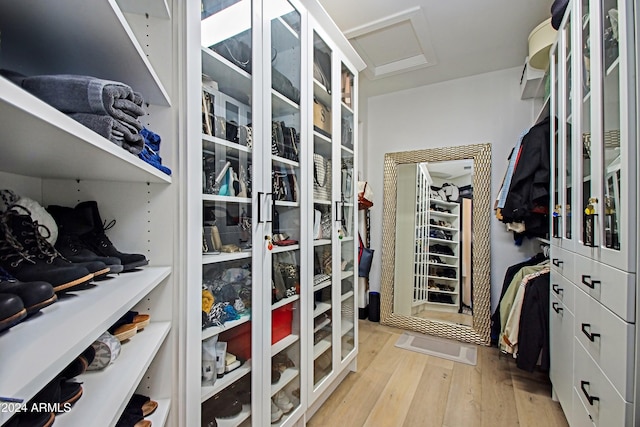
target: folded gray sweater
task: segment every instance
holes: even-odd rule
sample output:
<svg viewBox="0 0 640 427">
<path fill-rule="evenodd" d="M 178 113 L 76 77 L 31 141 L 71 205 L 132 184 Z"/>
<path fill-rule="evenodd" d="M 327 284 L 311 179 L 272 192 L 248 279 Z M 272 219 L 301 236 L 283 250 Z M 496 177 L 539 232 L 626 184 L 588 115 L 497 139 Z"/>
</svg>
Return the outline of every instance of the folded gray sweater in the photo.
<svg viewBox="0 0 640 427">
<path fill-rule="evenodd" d="M 142 125 L 137 118 L 145 114 L 142 96 L 124 83 L 100 79 L 89 76 L 73 75 L 42 75 L 22 78 L 22 87 L 29 92 L 55 108 L 65 113 L 86 113 L 102 115 L 108 115 L 133 126 L 138 130 L 142 130 Z"/>
<path fill-rule="evenodd" d="M 144 147 L 144 138 L 137 132 L 133 131 L 126 125 L 120 122 L 111 116 L 85 113 L 75 113 L 67 115 L 107 139 L 113 142 L 117 145 L 136 155 L 140 153 Z"/>
</svg>

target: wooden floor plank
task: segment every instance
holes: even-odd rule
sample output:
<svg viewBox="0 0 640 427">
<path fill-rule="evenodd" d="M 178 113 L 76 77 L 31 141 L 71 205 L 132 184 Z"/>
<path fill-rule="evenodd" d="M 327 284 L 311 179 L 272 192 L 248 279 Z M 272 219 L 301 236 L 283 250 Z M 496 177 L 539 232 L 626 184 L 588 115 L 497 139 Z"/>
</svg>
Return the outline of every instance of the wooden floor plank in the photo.
<svg viewBox="0 0 640 427">
<path fill-rule="evenodd" d="M 567 423 L 559 404 L 551 400 L 550 382 L 546 373 L 540 372 L 528 373 L 517 368 L 513 359 L 503 356 L 499 358 L 497 348 L 478 347 L 478 366 L 471 366 L 394 347 L 395 343 L 404 331 L 365 320 L 360 320 L 358 372 L 349 374 L 334 393 L 306 425 L 313 427 L 332 427 L 336 426 L 355 427 L 366 426 L 381 427 L 399 426 L 408 427 L 472 427 L 476 426 L 507 427 L 520 426 L 531 427 L 566 427 Z"/>
</svg>

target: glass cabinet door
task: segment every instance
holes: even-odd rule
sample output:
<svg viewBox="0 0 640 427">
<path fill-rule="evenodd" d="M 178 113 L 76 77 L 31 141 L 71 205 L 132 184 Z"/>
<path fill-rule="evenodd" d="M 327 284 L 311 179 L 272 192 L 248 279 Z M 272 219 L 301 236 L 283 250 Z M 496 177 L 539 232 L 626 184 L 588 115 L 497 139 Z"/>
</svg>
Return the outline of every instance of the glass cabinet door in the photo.
<svg viewBox="0 0 640 427">
<path fill-rule="evenodd" d="M 201 0 L 202 117 L 202 285 L 202 360 L 201 417 L 203 426 L 221 425 L 222 419 L 238 425 L 251 419 L 251 380 L 253 323 L 251 318 L 252 296 L 252 232 L 254 149 L 252 122 L 252 25 L 251 2 L 246 0 L 231 3 L 221 0 Z"/>
<path fill-rule="evenodd" d="M 563 188 L 561 181 L 562 150 L 559 144 L 559 122 L 556 120 L 550 120 L 551 129 L 550 133 L 551 137 L 552 150 L 551 179 L 551 193 L 553 210 L 551 224 L 551 237 L 559 247 L 563 234 L 562 228 L 563 224 L 563 213 L 560 189 Z M 559 96 L 560 85 L 559 82 L 559 76 L 561 73 L 558 60 L 558 46 L 556 43 L 552 48 L 550 58 L 551 84 L 551 95 L 552 103 L 550 107 L 550 118 L 560 117 L 560 108 L 561 104 Z"/>
<path fill-rule="evenodd" d="M 271 100 L 271 153 L 269 165 L 271 172 L 271 198 L 273 202 L 271 221 L 271 242 L 267 245 L 270 255 L 272 292 L 271 305 L 271 385 L 266 408 L 270 408 L 271 425 L 280 425 L 299 411 L 301 400 L 301 316 L 302 312 L 300 296 L 301 280 L 301 247 L 305 244 L 302 231 L 301 186 L 302 173 L 301 162 L 305 147 L 301 142 L 301 123 L 300 100 L 302 52 L 301 36 L 301 14 L 287 0 L 269 0 L 264 2 L 264 11 L 270 24 L 270 49 L 264 51 L 270 53 L 271 75 L 271 86 L 267 95 Z M 258 425 L 269 425 L 266 420 Z"/>
<path fill-rule="evenodd" d="M 603 79 L 602 92 L 602 142 L 600 155 L 602 172 L 603 216 L 600 226 L 601 246 L 616 251 L 620 251 L 621 241 L 625 236 L 620 233 L 620 195 L 623 162 L 621 162 L 620 139 L 621 122 L 620 75 L 619 41 L 620 37 L 619 14 L 619 6 L 617 0 L 606 0 L 601 2 L 601 8 L 600 13 L 602 17 L 599 24 L 599 35 L 602 39 L 601 53 L 602 57 L 601 70 Z"/>
<path fill-rule="evenodd" d="M 563 29 L 564 34 L 562 38 L 565 82 L 563 90 L 564 103 L 563 108 L 563 130 L 562 134 L 563 154 L 563 193 L 562 216 L 563 220 L 562 235 L 564 240 L 563 244 L 571 240 L 572 235 L 571 216 L 572 208 L 571 204 L 572 200 L 572 176 L 573 172 L 572 143 L 573 126 L 575 121 L 575 117 L 572 106 L 573 100 L 573 83 L 574 77 L 572 64 L 574 59 L 572 53 L 572 34 L 573 14 L 569 13 L 566 21 L 566 25 Z"/>
<path fill-rule="evenodd" d="M 333 256 L 333 243 L 337 236 L 333 233 L 335 215 L 340 214 L 336 210 L 339 206 L 333 204 L 332 190 L 333 180 L 333 167 L 339 163 L 334 162 L 333 149 L 332 104 L 332 51 L 314 30 L 313 37 L 313 164 L 313 216 L 314 258 L 313 347 L 313 369 L 312 382 L 314 391 L 324 379 L 334 370 L 333 361 L 334 346 L 333 327 L 334 320 L 340 315 L 340 307 L 334 307 L 333 288 L 340 285 L 332 280 L 334 267 Z"/>
<path fill-rule="evenodd" d="M 355 286 L 357 278 L 355 267 L 357 263 L 355 248 L 357 230 L 355 230 L 355 218 L 357 206 L 354 202 L 355 189 L 354 162 L 354 102 L 353 98 L 354 88 L 354 75 L 345 64 L 341 63 L 340 74 L 341 95 L 340 104 L 341 119 L 340 124 L 341 133 L 340 140 L 340 155 L 341 161 L 340 180 L 340 202 L 336 204 L 340 210 L 337 215 L 340 220 L 339 226 L 340 268 L 340 290 L 341 312 L 340 332 L 341 336 L 341 360 L 345 360 L 355 347 L 355 311 L 356 303 Z"/>
</svg>

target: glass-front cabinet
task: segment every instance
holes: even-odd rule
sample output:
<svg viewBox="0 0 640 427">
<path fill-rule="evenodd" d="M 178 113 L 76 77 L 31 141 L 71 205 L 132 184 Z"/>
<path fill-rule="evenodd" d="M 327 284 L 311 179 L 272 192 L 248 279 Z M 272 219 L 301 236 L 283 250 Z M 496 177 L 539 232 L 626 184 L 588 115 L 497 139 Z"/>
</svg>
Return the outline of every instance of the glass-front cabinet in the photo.
<svg viewBox="0 0 640 427">
<path fill-rule="evenodd" d="M 343 53 L 331 37 L 296 0 L 201 0 L 200 56 L 201 64 L 201 132 L 196 142 L 202 168 L 200 204 L 202 243 L 202 301 L 200 422 L 202 426 L 294 425 L 307 416 L 307 411 L 354 362 L 357 354 L 356 289 L 357 249 L 357 206 L 354 202 L 356 185 L 357 68 L 349 64 L 354 57 Z"/>
<path fill-rule="evenodd" d="M 635 234 L 636 201 L 624 195 L 636 194 L 636 125 L 637 107 L 635 103 L 635 59 L 633 50 L 628 47 L 633 44 L 633 1 L 611 0 L 589 1 L 583 0 L 577 6 L 582 16 L 580 28 L 575 32 L 581 44 L 581 58 L 575 62 L 582 74 L 579 84 L 573 86 L 582 95 L 575 104 L 580 110 L 580 135 L 576 135 L 576 146 L 582 146 L 582 152 L 573 156 L 581 166 L 582 190 L 580 194 L 581 215 L 578 252 L 625 271 L 635 271 L 635 247 L 628 237 Z"/>
</svg>

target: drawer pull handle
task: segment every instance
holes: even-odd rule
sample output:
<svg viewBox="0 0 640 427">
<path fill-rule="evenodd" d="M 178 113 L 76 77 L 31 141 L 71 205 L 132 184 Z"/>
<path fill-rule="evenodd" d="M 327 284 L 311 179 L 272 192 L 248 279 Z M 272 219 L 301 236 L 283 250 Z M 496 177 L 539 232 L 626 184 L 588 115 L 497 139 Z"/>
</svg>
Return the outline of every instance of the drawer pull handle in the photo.
<svg viewBox="0 0 640 427">
<path fill-rule="evenodd" d="M 594 285 L 602 283 L 598 280 L 592 280 L 590 275 L 582 275 L 582 284 L 592 289 L 596 286 Z"/>
<path fill-rule="evenodd" d="M 595 338 L 596 337 L 600 337 L 601 335 L 597 333 L 591 333 L 590 330 L 586 330 L 589 329 L 590 329 L 591 326 L 592 325 L 583 323 L 581 327 L 582 331 L 591 342 L 594 342 Z"/>
<path fill-rule="evenodd" d="M 581 389 L 585 396 L 589 402 L 590 405 L 593 406 L 594 402 L 600 400 L 598 397 L 594 396 L 590 396 L 588 391 L 585 388 L 585 386 L 589 386 L 590 384 L 589 382 L 585 381 L 581 381 Z"/>
<path fill-rule="evenodd" d="M 553 265 L 557 267 L 560 267 L 564 262 L 559 259 L 555 258 L 552 260 Z"/>
<path fill-rule="evenodd" d="M 561 293 L 563 293 L 563 288 L 560 288 L 558 284 L 553 284 L 552 287 L 553 291 L 558 295 Z"/>
<path fill-rule="evenodd" d="M 558 314 L 560 314 L 561 311 L 563 311 L 563 308 L 559 306 L 557 302 L 553 302 L 552 305 L 554 311 Z"/>
</svg>

